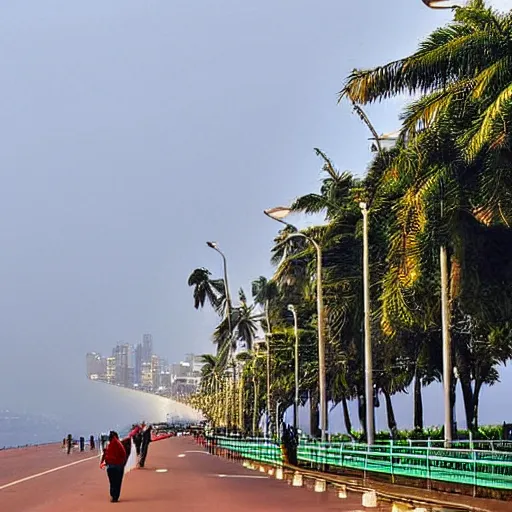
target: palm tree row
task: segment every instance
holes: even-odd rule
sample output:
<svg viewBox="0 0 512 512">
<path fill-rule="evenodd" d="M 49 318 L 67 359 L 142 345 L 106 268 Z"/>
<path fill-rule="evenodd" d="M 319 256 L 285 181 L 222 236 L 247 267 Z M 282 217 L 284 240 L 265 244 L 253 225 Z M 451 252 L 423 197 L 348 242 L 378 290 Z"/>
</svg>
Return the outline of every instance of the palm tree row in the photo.
<svg viewBox="0 0 512 512">
<path fill-rule="evenodd" d="M 404 108 L 400 135 L 393 148 L 379 150 L 363 180 L 338 170 L 323 152 L 316 150 L 323 163 L 324 177 L 320 190 L 297 199 L 291 207 L 293 213 L 325 214 L 325 223 L 303 231 L 323 247 L 323 285 L 326 320 L 328 400 L 331 406 L 342 405 L 347 432 L 353 432 L 348 403 L 357 400 L 360 422 L 365 430 L 361 214 L 358 203 L 364 200 L 370 207 L 369 233 L 373 355 L 375 393 L 385 403 L 390 433 L 397 429 L 392 396 L 413 389 L 413 426 L 423 429 L 422 388 L 441 379 L 443 368 L 441 353 L 441 289 L 440 258 L 446 255 L 448 320 L 453 352 L 452 408 L 458 384 L 462 390 L 467 428 L 475 432 L 478 427 L 479 398 L 482 387 L 499 381 L 499 366 L 512 356 L 512 267 L 510 260 L 512 242 L 512 12 L 499 13 L 486 6 L 483 0 L 472 0 L 467 7 L 456 9 L 453 21 L 430 34 L 414 54 L 373 69 L 352 71 L 340 91 L 340 101 L 349 101 L 358 107 L 406 93 L 416 98 Z M 298 312 L 300 329 L 300 400 L 310 398 L 312 434 L 318 431 L 318 363 L 316 354 L 315 251 L 301 238 L 289 238 L 291 228 L 285 227 L 276 237 L 272 258 L 277 270 L 269 281 L 259 277 L 253 290 L 254 305 L 249 306 L 242 293 L 239 308 L 233 309 L 233 325 L 249 350 L 238 384 L 220 379 L 216 393 L 238 397 L 238 408 L 225 406 L 224 420 L 208 404 L 220 405 L 213 397 L 211 376 L 223 368 L 222 352 L 227 340 L 221 323 L 214 334 L 218 360 L 210 365 L 195 403 L 217 424 L 226 424 L 226 418 L 245 430 L 255 430 L 263 411 L 281 403 L 281 411 L 293 403 L 293 329 L 287 305 L 294 304 Z M 218 311 L 222 311 L 223 286 L 204 269 L 197 269 L 190 277 L 196 308 L 208 301 Z M 269 361 L 267 372 L 259 351 L 251 350 L 258 321 L 268 335 Z M 267 373 L 271 376 L 270 390 L 266 384 Z"/>
</svg>

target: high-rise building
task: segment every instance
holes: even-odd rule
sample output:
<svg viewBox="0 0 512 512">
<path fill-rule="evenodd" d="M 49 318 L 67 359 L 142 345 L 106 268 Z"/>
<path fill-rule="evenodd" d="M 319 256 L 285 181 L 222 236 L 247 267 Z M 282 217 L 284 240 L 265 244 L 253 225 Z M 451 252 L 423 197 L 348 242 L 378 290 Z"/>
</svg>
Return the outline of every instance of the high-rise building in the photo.
<svg viewBox="0 0 512 512">
<path fill-rule="evenodd" d="M 151 359 L 151 363 L 152 383 L 153 389 L 158 389 L 160 386 L 160 373 L 161 371 L 160 360 L 159 356 L 153 355 Z"/>
<path fill-rule="evenodd" d="M 135 349 L 134 375 L 134 384 L 139 385 L 141 384 L 142 374 L 143 351 L 143 347 L 141 343 L 138 343 Z"/>
<path fill-rule="evenodd" d="M 153 378 L 151 364 L 150 362 L 143 362 L 141 365 L 141 385 L 144 390 L 151 390 L 153 387 Z"/>
<path fill-rule="evenodd" d="M 106 365 L 106 382 L 110 384 L 116 384 L 116 359 L 114 356 L 106 359 L 107 364 Z"/>
<path fill-rule="evenodd" d="M 88 379 L 97 380 L 104 380 L 106 373 L 106 359 L 101 357 L 98 353 L 93 352 L 86 355 L 86 371 Z"/>
<path fill-rule="evenodd" d="M 121 386 L 128 387 L 133 387 L 134 379 L 134 353 L 133 346 L 129 344 L 118 344 L 113 350 L 113 356 L 116 362 L 116 376 L 115 383 Z"/>
<path fill-rule="evenodd" d="M 152 335 L 150 334 L 144 334 L 143 336 L 142 349 L 142 361 L 145 362 L 151 362 L 151 359 L 153 355 L 153 344 Z"/>
</svg>

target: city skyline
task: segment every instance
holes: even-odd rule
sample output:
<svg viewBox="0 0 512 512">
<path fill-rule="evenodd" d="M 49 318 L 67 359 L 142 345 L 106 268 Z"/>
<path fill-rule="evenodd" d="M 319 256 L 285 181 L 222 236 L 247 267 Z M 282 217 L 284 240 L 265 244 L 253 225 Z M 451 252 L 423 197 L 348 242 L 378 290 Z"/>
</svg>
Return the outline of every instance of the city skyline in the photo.
<svg viewBox="0 0 512 512">
<path fill-rule="evenodd" d="M 86 354 L 86 375 L 88 379 L 101 381 L 109 384 L 143 391 L 168 397 L 179 399 L 189 395 L 196 390 L 200 380 L 202 364 L 200 357 L 193 354 L 186 354 L 182 361 L 169 363 L 168 359 L 153 352 L 153 336 L 149 333 L 145 333 L 139 342 L 129 343 L 118 341 L 108 355 L 97 351 L 91 351 Z"/>
</svg>

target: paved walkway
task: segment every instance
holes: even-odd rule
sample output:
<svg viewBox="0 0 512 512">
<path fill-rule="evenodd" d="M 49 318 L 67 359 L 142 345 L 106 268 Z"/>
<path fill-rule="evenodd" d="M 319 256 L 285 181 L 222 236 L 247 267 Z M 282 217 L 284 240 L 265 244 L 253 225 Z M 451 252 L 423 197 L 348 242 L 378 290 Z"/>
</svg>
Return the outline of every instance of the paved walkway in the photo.
<svg viewBox="0 0 512 512">
<path fill-rule="evenodd" d="M 349 495 L 349 499 L 341 500 L 331 493 L 318 493 L 302 488 L 293 488 L 286 483 L 246 469 L 236 463 L 204 453 L 190 438 L 173 438 L 151 444 L 146 468 L 132 471 L 125 477 L 120 502 L 114 505 L 109 502 L 107 477 L 104 471 L 99 469 L 98 458 L 81 461 L 91 453 L 67 455 L 57 446 L 47 447 L 39 452 L 39 456 L 48 455 L 54 467 L 42 462 L 33 454 L 16 456 L 14 449 L 9 460 L 16 461 L 12 470 L 5 470 L 6 456 L 0 456 L 0 510 L 12 512 L 100 512 L 121 509 L 126 512 L 139 512 L 143 510 L 185 510 L 189 512 L 278 512 L 290 511 L 297 512 L 336 511 L 353 512 L 362 510 L 360 494 Z M 51 472 L 47 471 L 73 462 L 79 462 Z M 391 508 L 384 506 L 374 511 L 388 512 Z M 27 462 L 22 471 L 24 458 Z"/>
</svg>

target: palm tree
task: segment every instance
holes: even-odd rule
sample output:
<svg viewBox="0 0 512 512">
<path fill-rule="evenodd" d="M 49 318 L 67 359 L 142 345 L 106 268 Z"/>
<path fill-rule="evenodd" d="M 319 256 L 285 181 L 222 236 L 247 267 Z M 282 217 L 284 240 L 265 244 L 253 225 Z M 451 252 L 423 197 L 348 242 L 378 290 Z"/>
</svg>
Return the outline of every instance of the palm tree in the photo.
<svg viewBox="0 0 512 512">
<path fill-rule="evenodd" d="M 207 301 L 217 313 L 220 313 L 223 309 L 226 298 L 224 284 L 223 280 L 219 279 L 212 280 L 210 271 L 204 267 L 195 269 L 190 275 L 188 279 L 188 285 L 195 288 L 193 289 L 194 306 L 196 309 L 203 308 Z"/>
</svg>

